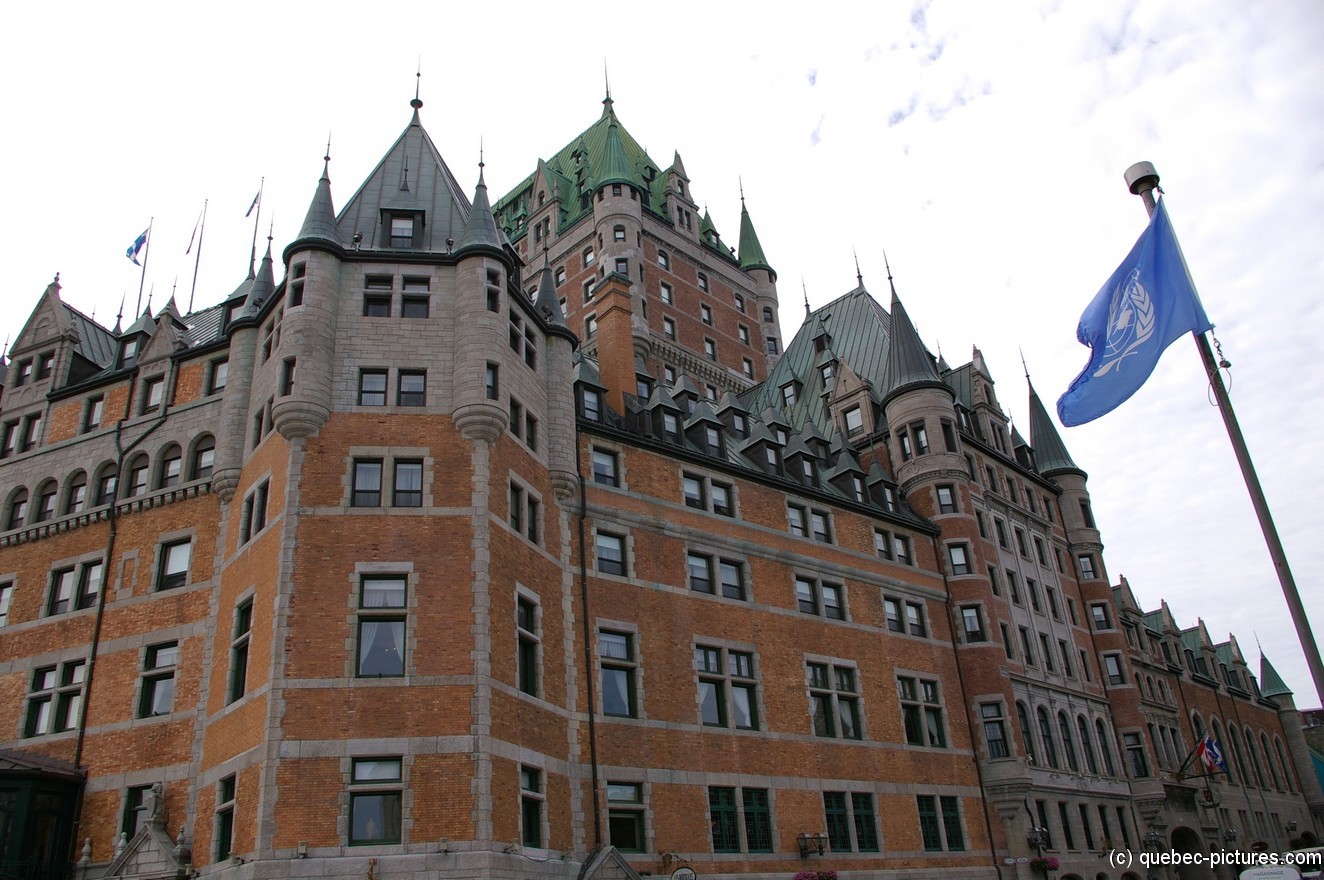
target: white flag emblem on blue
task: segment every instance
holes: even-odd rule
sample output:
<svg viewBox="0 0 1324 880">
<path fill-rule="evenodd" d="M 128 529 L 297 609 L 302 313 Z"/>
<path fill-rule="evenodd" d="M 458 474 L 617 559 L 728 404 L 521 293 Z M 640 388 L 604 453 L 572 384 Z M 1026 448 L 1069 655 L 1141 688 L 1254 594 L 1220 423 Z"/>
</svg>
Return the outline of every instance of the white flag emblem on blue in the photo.
<svg viewBox="0 0 1324 880">
<path fill-rule="evenodd" d="M 126 257 L 130 259 L 135 265 L 141 265 L 136 258 L 138 254 L 147 242 L 148 234 L 148 230 L 144 230 L 126 250 Z"/>
<path fill-rule="evenodd" d="M 1175 339 L 1188 332 L 1203 333 L 1212 327 L 1198 298 L 1161 199 L 1148 226 L 1125 259 L 1082 314 L 1076 337 L 1092 350 L 1090 361 L 1057 402 L 1058 415 L 1064 426 L 1082 425 L 1111 411 L 1137 392 L 1153 371 L 1161 354 Z"/>
</svg>

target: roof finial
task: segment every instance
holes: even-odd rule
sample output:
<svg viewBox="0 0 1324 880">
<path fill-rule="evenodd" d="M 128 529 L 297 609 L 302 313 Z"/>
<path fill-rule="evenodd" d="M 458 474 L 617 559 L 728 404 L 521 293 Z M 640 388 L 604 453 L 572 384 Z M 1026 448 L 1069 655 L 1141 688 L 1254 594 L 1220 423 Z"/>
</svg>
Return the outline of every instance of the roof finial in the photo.
<svg viewBox="0 0 1324 880">
<path fill-rule="evenodd" d="M 603 63 L 605 95 L 602 102 L 604 107 L 603 116 L 614 116 L 613 104 L 613 100 L 610 93 L 610 88 L 607 67 L 607 63 L 605 57 Z"/>
<path fill-rule="evenodd" d="M 802 290 L 804 299 L 804 303 L 806 315 L 806 319 L 808 319 L 810 315 L 810 306 L 807 294 L 807 290 L 804 278 L 802 275 Z"/>
<path fill-rule="evenodd" d="M 483 136 L 480 135 L 480 158 L 479 165 L 480 169 L 485 168 L 484 155 L 484 143 Z"/>
<path fill-rule="evenodd" d="M 328 136 L 325 155 L 324 153 L 324 172 L 323 177 L 329 178 L 330 144 L 331 146 L 331 132 L 328 130 Z"/>
<path fill-rule="evenodd" d="M 743 180 L 741 176 L 738 176 L 738 183 L 741 202 L 743 211 L 745 204 L 745 196 L 743 190 Z"/>
<path fill-rule="evenodd" d="M 59 286 L 60 278 L 60 273 L 57 271 L 55 274 L 53 282 L 56 286 Z"/>
<path fill-rule="evenodd" d="M 421 56 L 420 54 L 416 76 L 416 93 L 414 99 L 410 102 L 410 106 L 415 110 L 415 116 L 417 116 L 417 111 L 424 105 L 420 98 L 421 76 Z"/>
<path fill-rule="evenodd" d="M 8 348 L 10 339 L 8 335 L 7 335 L 4 343 L 3 350 L 0 350 L 0 360 L 3 360 L 7 355 Z"/>
<path fill-rule="evenodd" d="M 896 295 L 895 287 L 888 260 L 885 249 L 883 253 L 885 262 L 885 267 L 887 274 L 887 279 L 893 295 Z"/>
<path fill-rule="evenodd" d="M 858 258 L 858 253 L 853 245 L 852 251 L 857 272 L 857 284 L 861 287 L 863 287 L 862 275 Z"/>
<path fill-rule="evenodd" d="M 269 221 L 269 231 L 267 239 L 269 245 L 273 241 L 274 225 L 274 212 Z"/>
<path fill-rule="evenodd" d="M 116 318 L 117 318 L 114 331 L 117 335 L 121 332 L 123 312 L 126 299 L 126 293 L 122 293 L 121 303 L 120 303 L 118 312 Z"/>
<path fill-rule="evenodd" d="M 545 269 L 549 268 L 549 247 L 545 239 L 543 248 L 544 260 L 544 267 Z"/>
<path fill-rule="evenodd" d="M 1023 350 L 1023 348 L 1018 347 L 1022 362 L 1025 377 L 1027 380 L 1027 384 L 1030 383 L 1030 377 Z"/>
<path fill-rule="evenodd" d="M 408 176 L 408 157 L 405 155 L 403 163 L 402 182 L 399 190 L 406 192 L 409 191 Z"/>
</svg>

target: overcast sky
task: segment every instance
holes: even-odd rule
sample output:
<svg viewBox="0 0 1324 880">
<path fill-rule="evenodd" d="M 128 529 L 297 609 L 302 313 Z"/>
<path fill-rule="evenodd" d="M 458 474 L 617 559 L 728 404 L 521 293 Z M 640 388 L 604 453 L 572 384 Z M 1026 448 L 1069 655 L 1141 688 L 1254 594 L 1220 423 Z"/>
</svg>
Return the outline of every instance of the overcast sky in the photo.
<svg viewBox="0 0 1324 880">
<path fill-rule="evenodd" d="M 511 188 L 600 115 L 605 61 L 619 119 L 664 168 L 679 150 L 696 196 L 729 242 L 738 241 L 739 183 L 778 281 L 787 339 L 803 317 L 801 283 L 815 307 L 855 286 L 855 252 L 867 287 L 885 298 L 884 248 L 903 299 L 925 342 L 958 366 L 978 344 L 994 374 L 1001 403 L 1029 433 L 1021 353 L 1049 409 L 1089 356 L 1074 339 L 1079 314 L 1145 227 L 1145 211 L 1121 177 L 1139 159 L 1156 164 L 1191 272 L 1231 364 L 1231 393 L 1307 607 L 1324 633 L 1324 533 L 1316 500 L 1324 432 L 1323 373 L 1315 339 L 1324 311 L 1324 7 L 1316 2 L 1149 0 L 1127 3 L 973 2 L 816 4 L 813 19 L 777 15 L 768 4 L 528 5 L 229 2 L 204 17 L 193 4 L 24 4 L 9 12 L 0 45 L 0 165 L 6 173 L 0 235 L 12 255 L 0 336 L 13 338 L 56 271 L 66 301 L 112 326 L 122 296 L 131 322 L 140 276 L 123 251 L 155 217 L 147 286 L 158 309 L 174 288 L 181 311 L 188 306 L 194 261 L 184 253 L 205 198 L 211 200 L 194 307 L 220 302 L 246 275 L 253 227 L 243 216 L 265 175 L 262 236 L 273 217 L 276 255 L 297 232 L 321 170 L 328 131 L 335 205 L 343 204 L 408 122 L 419 61 L 424 124 L 459 180 L 472 193 L 481 138 L 493 196 Z M 1192 341 L 1175 342 L 1149 383 L 1118 411 L 1062 435 L 1089 480 L 1111 578 L 1125 575 L 1147 609 L 1166 597 L 1181 626 L 1203 619 L 1216 641 L 1233 632 L 1258 672 L 1257 636 L 1303 707 L 1320 705 Z"/>
</svg>

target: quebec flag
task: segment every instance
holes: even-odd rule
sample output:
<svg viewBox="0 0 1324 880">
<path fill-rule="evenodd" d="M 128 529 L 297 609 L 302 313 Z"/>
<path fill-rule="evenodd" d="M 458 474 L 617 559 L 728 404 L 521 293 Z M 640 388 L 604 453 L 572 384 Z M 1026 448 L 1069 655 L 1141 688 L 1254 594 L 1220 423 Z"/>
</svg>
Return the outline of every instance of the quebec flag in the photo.
<svg viewBox="0 0 1324 880">
<path fill-rule="evenodd" d="M 148 240 L 149 229 L 145 229 L 126 250 L 126 256 L 136 265 L 142 266 L 138 261 L 137 256 Z"/>
<path fill-rule="evenodd" d="M 1150 223 L 1125 259 L 1082 314 L 1076 335 L 1079 341 L 1093 350 L 1089 362 L 1057 402 L 1057 412 L 1064 427 L 1084 424 L 1110 412 L 1134 394 L 1150 376 L 1165 348 L 1186 332 L 1203 333 L 1212 328 L 1190 278 L 1162 198 L 1153 213 Z"/>
<path fill-rule="evenodd" d="M 1195 753 L 1209 771 L 1220 770 L 1225 773 L 1229 771 L 1219 744 L 1207 732 L 1205 736 L 1197 746 Z"/>
</svg>

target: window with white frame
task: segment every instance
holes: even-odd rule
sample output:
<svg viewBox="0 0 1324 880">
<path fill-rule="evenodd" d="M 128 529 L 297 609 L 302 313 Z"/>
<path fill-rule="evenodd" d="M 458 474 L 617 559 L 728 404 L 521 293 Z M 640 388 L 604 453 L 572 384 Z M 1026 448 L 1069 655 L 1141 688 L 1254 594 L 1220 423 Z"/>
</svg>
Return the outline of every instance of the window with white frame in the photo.
<svg viewBox="0 0 1324 880">
<path fill-rule="evenodd" d="M 402 758 L 374 756 L 352 759 L 349 792 L 349 845 L 401 843 L 403 789 Z"/>
<path fill-rule="evenodd" d="M 375 678 L 404 676 L 406 669 L 406 641 L 407 576 L 403 574 L 365 574 L 360 577 L 359 611 L 356 622 L 357 628 L 355 674 L 359 677 Z"/>
</svg>

